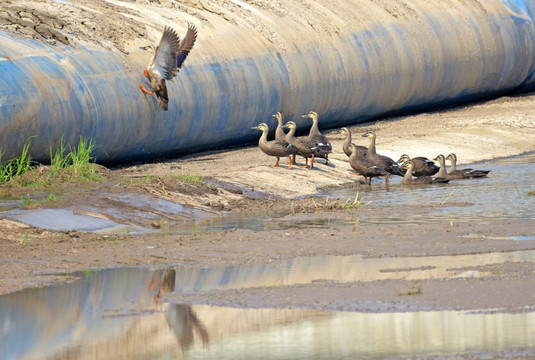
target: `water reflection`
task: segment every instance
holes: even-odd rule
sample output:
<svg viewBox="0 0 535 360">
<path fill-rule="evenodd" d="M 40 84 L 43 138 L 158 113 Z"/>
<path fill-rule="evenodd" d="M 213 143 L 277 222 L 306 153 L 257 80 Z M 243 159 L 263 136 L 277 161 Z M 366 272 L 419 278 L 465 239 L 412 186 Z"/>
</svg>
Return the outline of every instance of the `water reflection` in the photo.
<svg viewBox="0 0 535 360">
<path fill-rule="evenodd" d="M 176 274 L 174 269 L 159 271 L 144 269 L 112 269 L 114 270 L 92 271 L 76 274 L 81 280 L 57 286 L 28 290 L 0 297 L 0 359 L 126 359 L 139 358 L 153 359 L 155 354 L 163 353 L 182 356 L 184 350 L 192 346 L 196 335 L 202 343 L 208 343 L 208 333 L 189 305 L 162 304 L 159 299 L 163 294 L 174 291 Z"/>
<path fill-rule="evenodd" d="M 535 346 L 535 313 L 521 314 L 476 314 L 452 311 L 441 311 L 373 314 L 369 313 L 326 313 L 315 311 L 297 311 L 283 316 L 279 311 L 268 309 L 234 309 L 205 306 L 192 306 L 194 310 L 210 330 L 212 339 L 209 347 L 194 346 L 187 353 L 188 359 L 361 359 L 451 355 L 526 348 Z"/>
<path fill-rule="evenodd" d="M 80 279 L 66 284 L 8 294 L 0 297 L 0 359 L 163 359 L 174 358 L 197 359 L 237 359 L 278 358 L 291 359 L 358 358 L 450 354 L 535 347 L 535 312 L 518 314 L 435 311 L 396 313 L 328 312 L 306 309 L 243 309 L 198 305 L 187 305 L 162 302 L 162 297 L 173 300 L 173 293 L 195 292 L 218 289 L 304 284 L 327 280 L 344 282 L 369 281 L 385 278 L 417 279 L 426 278 L 449 278 L 461 276 L 478 276 L 455 268 L 469 265 L 475 266 L 503 262 L 535 261 L 535 250 L 506 253 L 414 258 L 363 259 L 359 256 L 339 256 L 307 257 L 275 262 L 271 264 L 204 269 L 175 269 L 159 270 L 126 268 L 84 272 L 72 275 Z"/>
<path fill-rule="evenodd" d="M 390 279 L 417 280 L 430 279 L 448 279 L 485 276 L 486 273 L 466 269 L 466 267 L 475 267 L 510 262 L 535 262 L 535 250 L 446 256 L 364 258 L 360 255 L 340 256 L 322 256 L 300 257 L 288 260 L 281 260 L 266 264 L 257 264 L 205 269 L 183 269 L 177 273 L 177 288 L 182 292 L 193 292 L 213 290 L 236 289 L 250 287 L 265 286 L 274 287 L 313 283 L 317 281 L 352 282 L 366 282 Z"/>
</svg>

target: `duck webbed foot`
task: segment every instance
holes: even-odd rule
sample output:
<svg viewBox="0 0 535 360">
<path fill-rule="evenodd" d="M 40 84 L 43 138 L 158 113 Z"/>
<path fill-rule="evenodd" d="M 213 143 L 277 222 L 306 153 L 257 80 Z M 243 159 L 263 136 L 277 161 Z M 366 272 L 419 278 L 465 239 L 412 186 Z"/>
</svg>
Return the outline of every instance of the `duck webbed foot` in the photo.
<svg viewBox="0 0 535 360">
<path fill-rule="evenodd" d="M 275 164 L 273 165 L 270 166 L 272 167 L 278 167 L 279 166 L 279 162 L 280 158 L 278 157 L 277 156 L 277 160 Z"/>
<path fill-rule="evenodd" d="M 291 168 L 293 165 L 294 164 L 292 160 L 292 156 L 289 156 L 289 162 L 288 169 L 292 169 Z"/>
<path fill-rule="evenodd" d="M 148 91 L 144 88 L 143 84 L 140 84 L 140 89 L 145 93 L 149 95 L 153 95 L 155 93 L 152 91 Z"/>
</svg>

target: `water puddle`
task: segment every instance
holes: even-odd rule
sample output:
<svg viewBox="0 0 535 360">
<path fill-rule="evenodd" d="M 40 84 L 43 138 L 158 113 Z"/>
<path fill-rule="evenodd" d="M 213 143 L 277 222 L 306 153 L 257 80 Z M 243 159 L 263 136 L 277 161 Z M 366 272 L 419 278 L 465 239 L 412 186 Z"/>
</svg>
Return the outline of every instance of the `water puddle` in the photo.
<svg viewBox="0 0 535 360">
<path fill-rule="evenodd" d="M 106 194 L 98 193 L 94 196 L 104 198 L 112 205 L 95 208 L 85 204 L 81 204 L 77 206 L 64 209 L 35 209 L 27 210 L 21 208 L 21 201 L 7 200 L 0 201 L 0 211 L 3 217 L 36 227 L 56 231 L 88 231 L 100 233 L 117 233 L 140 234 L 152 233 L 158 231 L 152 228 L 136 225 L 136 223 L 146 223 L 150 221 L 157 221 L 163 218 L 171 218 L 178 219 L 188 222 L 192 222 L 196 219 L 204 219 L 209 215 L 201 210 L 185 207 L 180 204 L 169 201 L 140 194 L 125 193 L 121 194 Z"/>
<path fill-rule="evenodd" d="M 261 286 L 266 287 L 272 287 L 309 284 L 319 281 L 346 282 L 365 282 L 389 279 L 418 280 L 429 279 L 447 279 L 483 276 L 487 274 L 472 270 L 466 270 L 467 267 L 473 267 L 510 262 L 535 262 L 535 250 L 448 256 L 376 258 L 364 258 L 360 255 L 342 256 L 326 256 L 300 257 L 288 260 L 280 260 L 265 264 L 257 264 L 209 269 L 182 269 L 176 276 L 182 292 L 236 289 Z"/>
<path fill-rule="evenodd" d="M 535 240 L 535 236 L 485 236 L 486 239 L 497 240 L 505 240 L 522 241 L 526 241 Z M 481 234 L 471 234 L 464 236 L 467 238 L 481 238 Z"/>
<path fill-rule="evenodd" d="M 67 209 L 38 209 L 29 211 L 19 210 L 11 210 L 7 217 L 32 226 L 49 230 L 58 231 L 69 231 L 73 230 L 84 231 L 104 232 L 108 233 L 113 232 L 129 231 L 133 233 L 144 233 L 149 229 L 144 229 L 140 227 L 132 226 L 126 226 L 106 218 L 95 216 L 98 213 L 87 211 L 75 211 Z"/>
<path fill-rule="evenodd" d="M 534 240 L 535 238 L 534 236 L 511 236 L 511 239 L 517 241 L 525 241 Z"/>
<path fill-rule="evenodd" d="M 253 287 L 278 287 L 283 285 L 312 284 L 319 281 L 349 282 L 387 279 L 444 279 L 479 276 L 477 272 L 462 270 L 466 267 L 509 262 L 535 262 L 535 250 L 504 253 L 410 258 L 365 259 L 360 256 L 318 256 L 276 261 L 272 263 L 208 269 L 172 269 L 124 268 L 86 271 L 68 275 L 73 281 L 49 287 L 29 289 L 0 297 L 0 359 L 79 359 L 81 354 L 90 359 L 164 359 L 173 358 L 196 359 L 240 359 L 281 358 L 287 359 L 374 358 L 425 355 L 429 356 L 492 351 L 515 351 L 535 346 L 535 311 L 516 314 L 495 312 L 433 311 L 379 313 L 322 311 L 309 309 L 233 308 L 202 305 L 189 305 L 161 302 L 162 297 L 172 298 L 173 294 Z"/>
</svg>

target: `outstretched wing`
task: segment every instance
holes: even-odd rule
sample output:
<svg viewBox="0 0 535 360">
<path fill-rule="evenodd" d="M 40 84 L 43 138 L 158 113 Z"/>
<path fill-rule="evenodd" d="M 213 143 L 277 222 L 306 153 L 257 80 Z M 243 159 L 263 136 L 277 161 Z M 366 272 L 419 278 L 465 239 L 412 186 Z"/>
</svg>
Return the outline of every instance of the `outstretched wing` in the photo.
<svg viewBox="0 0 535 360">
<path fill-rule="evenodd" d="M 197 29 L 193 24 L 189 23 L 187 32 L 185 36 L 180 43 L 178 50 L 178 54 L 176 58 L 176 65 L 175 76 L 179 70 L 195 43 L 197 36 Z"/>
<path fill-rule="evenodd" d="M 176 58 L 179 51 L 179 38 L 175 31 L 171 27 L 166 26 L 159 44 L 155 51 L 154 59 L 152 64 L 152 68 L 157 74 L 157 75 L 166 80 L 171 80 L 175 74 L 176 66 Z"/>
</svg>

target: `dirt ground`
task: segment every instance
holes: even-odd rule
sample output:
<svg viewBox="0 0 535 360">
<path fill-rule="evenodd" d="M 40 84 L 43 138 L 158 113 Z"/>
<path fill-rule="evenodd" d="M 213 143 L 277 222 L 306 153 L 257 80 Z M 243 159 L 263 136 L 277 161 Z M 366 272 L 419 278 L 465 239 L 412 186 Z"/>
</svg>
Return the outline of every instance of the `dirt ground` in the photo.
<svg viewBox="0 0 535 360">
<path fill-rule="evenodd" d="M 19 186 L 13 183 L 1 186 L 0 191 L 4 198 L 19 199 L 23 196 L 39 200 L 25 206 L 29 209 L 59 208 L 97 218 L 154 231 L 140 235 L 127 231 L 113 233 L 45 230 L 8 219 L 0 213 L 0 294 L 62 280 L 62 272 L 98 267 L 135 266 L 172 266 L 199 268 L 268 262 L 300 256 L 360 254 L 367 258 L 452 256 L 535 249 L 535 240 L 511 241 L 510 236 L 534 236 L 533 221 L 514 220 L 498 223 L 467 223 L 347 226 L 321 228 L 292 226 L 301 221 L 325 217 L 325 210 L 317 211 L 311 196 L 324 189 L 358 183 L 360 178 L 352 174 L 341 148 L 342 138 L 337 129 L 324 130 L 331 140 L 334 148 L 330 166 L 319 163 L 311 170 L 294 167 L 289 170 L 282 166 L 273 169 L 274 159 L 266 156 L 255 146 L 213 151 L 159 162 L 109 169 L 97 167 L 102 180 L 89 184 L 67 183 L 45 188 Z M 535 267 L 532 262 L 511 261 L 495 265 L 475 266 L 452 264 L 452 270 L 479 271 L 483 276 L 418 281 L 419 292 L 413 296 L 407 296 L 415 281 L 394 276 L 408 269 L 384 269 L 393 277 L 364 283 L 335 283 L 318 281 L 308 285 L 234 290 L 205 295 L 176 294 L 172 301 L 244 306 L 253 298 L 257 307 L 302 307 L 345 310 L 382 311 L 425 309 L 501 309 L 507 311 L 533 311 L 535 293 L 531 290 L 535 284 Z M 527 94 L 422 114 L 387 119 L 351 127 L 355 144 L 366 145 L 367 140 L 359 136 L 370 128 L 377 132 L 377 151 L 397 159 L 402 153 L 432 157 L 456 151 L 461 164 L 535 151 L 535 94 Z M 231 213 L 261 213 L 276 214 L 281 211 L 288 215 L 272 218 L 279 230 L 257 231 L 240 229 L 191 233 L 176 232 L 185 224 L 203 218 L 226 216 Z M 384 214 L 429 211 L 418 207 L 392 207 L 376 210 L 364 208 L 357 210 L 334 210 L 329 213 L 330 218 L 345 217 L 374 212 Z M 150 199 L 144 205 L 129 202 L 118 196 L 127 194 Z M 186 210 L 180 211 L 156 204 L 162 200 L 169 204 L 183 204 Z M 379 186 L 380 180 L 374 180 L 371 188 L 356 185 L 365 191 L 385 191 Z M 39 168 L 29 176 L 38 177 L 46 173 L 47 168 Z M 54 201 L 43 200 L 47 194 L 54 194 Z M 325 200 L 319 196 L 317 204 Z M 195 180 L 198 175 L 205 181 Z"/>
</svg>

